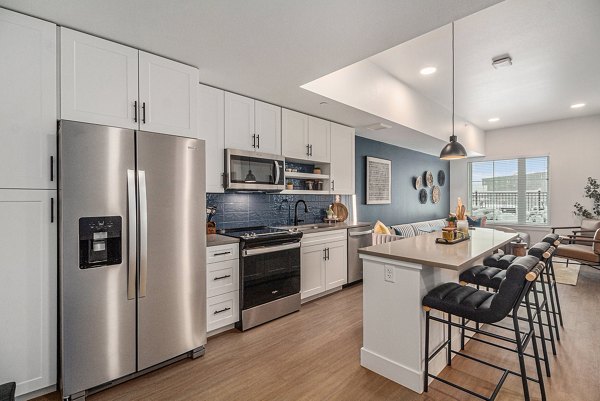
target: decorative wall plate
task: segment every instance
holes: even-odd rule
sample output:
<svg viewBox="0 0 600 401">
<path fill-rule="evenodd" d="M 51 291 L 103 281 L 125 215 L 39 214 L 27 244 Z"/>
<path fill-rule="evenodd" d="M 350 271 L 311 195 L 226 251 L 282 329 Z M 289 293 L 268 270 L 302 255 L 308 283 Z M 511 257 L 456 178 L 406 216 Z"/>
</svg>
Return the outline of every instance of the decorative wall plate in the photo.
<svg viewBox="0 0 600 401">
<path fill-rule="evenodd" d="M 444 186 L 445 182 L 445 173 L 443 170 L 439 170 L 437 178 L 438 179 L 438 183 L 440 186 Z"/>
<path fill-rule="evenodd" d="M 439 203 L 441 195 L 440 187 L 436 185 L 434 185 L 432 189 L 431 197 L 432 199 L 432 203 L 435 204 Z"/>
<path fill-rule="evenodd" d="M 420 176 L 413 178 L 414 187 L 418 190 L 422 185 L 422 177 Z"/>
<path fill-rule="evenodd" d="M 432 187 L 433 185 L 433 174 L 430 172 L 432 171 L 426 171 L 425 176 L 426 183 L 427 187 Z"/>
<path fill-rule="evenodd" d="M 419 192 L 419 200 L 421 204 L 425 204 L 427 202 L 428 194 L 426 189 L 422 188 Z"/>
</svg>

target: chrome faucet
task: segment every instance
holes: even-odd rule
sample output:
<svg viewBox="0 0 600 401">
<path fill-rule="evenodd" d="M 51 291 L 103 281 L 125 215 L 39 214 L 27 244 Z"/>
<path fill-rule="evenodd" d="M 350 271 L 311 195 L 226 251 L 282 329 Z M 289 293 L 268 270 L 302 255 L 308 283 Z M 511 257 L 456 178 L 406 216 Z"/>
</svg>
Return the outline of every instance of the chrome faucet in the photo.
<svg viewBox="0 0 600 401">
<path fill-rule="evenodd" d="M 305 202 L 305 201 L 300 199 L 295 203 L 294 212 L 294 226 L 297 226 L 299 222 L 304 222 L 304 220 L 302 219 L 298 219 L 298 204 L 301 203 L 304 205 L 304 212 L 307 213 L 309 212 L 308 208 Z"/>
</svg>

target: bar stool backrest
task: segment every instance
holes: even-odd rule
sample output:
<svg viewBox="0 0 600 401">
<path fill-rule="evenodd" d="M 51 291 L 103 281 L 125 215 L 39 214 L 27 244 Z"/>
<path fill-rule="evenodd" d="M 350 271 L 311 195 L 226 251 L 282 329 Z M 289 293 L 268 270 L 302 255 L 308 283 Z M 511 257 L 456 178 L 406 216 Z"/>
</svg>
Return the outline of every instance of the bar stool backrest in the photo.
<svg viewBox="0 0 600 401">
<path fill-rule="evenodd" d="M 536 257 L 541 260 L 544 259 L 544 253 L 548 252 L 552 245 L 550 243 L 546 242 L 540 242 L 529 248 L 528 253 L 528 255 L 531 255 Z"/>
<path fill-rule="evenodd" d="M 517 303 L 520 303 L 530 285 L 526 278 L 527 273 L 533 269 L 538 263 L 539 259 L 531 255 L 519 257 L 507 268 L 506 277 L 501 283 L 498 291 L 495 295 L 491 303 L 490 308 L 499 320 L 507 316 Z"/>
<path fill-rule="evenodd" d="M 542 242 L 545 242 L 556 247 L 560 244 L 560 236 L 557 234 L 556 234 L 550 233 L 552 234 L 547 234 L 542 240 Z"/>
</svg>

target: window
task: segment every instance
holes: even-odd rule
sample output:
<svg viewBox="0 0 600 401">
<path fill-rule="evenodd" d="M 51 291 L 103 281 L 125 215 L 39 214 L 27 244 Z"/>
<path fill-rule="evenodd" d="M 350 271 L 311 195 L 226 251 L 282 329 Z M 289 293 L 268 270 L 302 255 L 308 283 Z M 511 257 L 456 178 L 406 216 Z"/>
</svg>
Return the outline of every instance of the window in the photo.
<svg viewBox="0 0 600 401">
<path fill-rule="evenodd" d="M 548 157 L 534 157 L 491 161 L 469 162 L 470 185 L 469 190 L 469 202 L 472 215 L 476 217 L 486 216 L 489 223 L 504 224 L 519 224 L 542 225 L 549 223 L 549 197 L 548 188 L 549 184 Z"/>
</svg>

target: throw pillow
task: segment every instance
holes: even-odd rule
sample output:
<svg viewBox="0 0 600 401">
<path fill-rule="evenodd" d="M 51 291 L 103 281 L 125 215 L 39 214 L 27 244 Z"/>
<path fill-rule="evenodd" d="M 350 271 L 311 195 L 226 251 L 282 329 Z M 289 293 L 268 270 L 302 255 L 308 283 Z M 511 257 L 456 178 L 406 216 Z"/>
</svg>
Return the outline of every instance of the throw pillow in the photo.
<svg viewBox="0 0 600 401">
<path fill-rule="evenodd" d="M 379 220 L 375 223 L 374 228 L 374 233 L 379 234 L 381 234 L 390 235 L 391 233 L 388 227 L 380 221 Z"/>
</svg>

